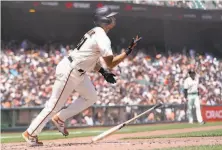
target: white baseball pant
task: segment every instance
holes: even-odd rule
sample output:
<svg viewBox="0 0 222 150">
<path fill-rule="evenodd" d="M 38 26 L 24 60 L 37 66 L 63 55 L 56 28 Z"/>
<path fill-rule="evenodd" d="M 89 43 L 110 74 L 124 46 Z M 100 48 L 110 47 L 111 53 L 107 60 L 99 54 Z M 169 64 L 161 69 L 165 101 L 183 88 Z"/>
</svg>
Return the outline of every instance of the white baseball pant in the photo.
<svg viewBox="0 0 222 150">
<path fill-rule="evenodd" d="M 48 121 L 57 113 L 60 119 L 64 121 L 69 118 L 77 114 L 92 105 L 97 101 L 97 96 L 96 91 L 94 86 L 87 75 L 85 74 L 80 73 L 76 67 L 72 67 L 71 63 L 70 62 L 67 58 L 63 58 L 63 60 L 57 65 L 56 70 L 56 80 L 53 86 L 52 93 L 52 94 L 50 98 L 45 105 L 45 107 L 40 113 L 33 121 L 27 130 L 30 135 L 35 136 L 39 134 L 42 130 Z M 67 99 L 74 90 L 80 94 L 81 96 L 80 98 L 76 100 L 65 109 L 62 109 L 66 103 Z"/>
<path fill-rule="evenodd" d="M 200 102 L 198 94 L 189 95 L 189 93 L 187 98 L 188 100 L 188 108 L 187 112 L 189 123 L 193 123 L 193 118 L 192 109 L 194 105 L 196 109 L 196 113 L 197 121 L 200 123 L 203 121 L 201 113 L 200 104 Z"/>
</svg>

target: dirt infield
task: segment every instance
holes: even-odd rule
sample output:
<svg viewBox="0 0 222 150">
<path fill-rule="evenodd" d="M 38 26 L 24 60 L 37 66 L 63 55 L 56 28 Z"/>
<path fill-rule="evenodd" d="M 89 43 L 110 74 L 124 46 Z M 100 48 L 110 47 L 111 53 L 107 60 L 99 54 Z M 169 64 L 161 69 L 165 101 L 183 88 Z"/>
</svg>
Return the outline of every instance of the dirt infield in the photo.
<svg viewBox="0 0 222 150">
<path fill-rule="evenodd" d="M 210 127 L 191 128 L 185 129 L 176 129 L 170 130 L 156 131 L 137 133 L 119 134 L 113 135 L 97 143 L 91 144 L 91 137 L 80 138 L 70 139 L 64 139 L 58 140 L 44 141 L 44 146 L 38 147 L 29 147 L 24 143 L 17 143 L 3 144 L 1 145 L 3 150 L 145 150 L 159 148 L 166 148 L 182 146 L 208 145 L 222 144 L 222 137 L 198 137 L 178 138 L 174 138 L 154 139 L 132 140 L 119 140 L 120 138 L 124 138 L 146 136 L 162 135 L 178 133 L 183 133 L 199 131 L 203 131 L 218 129 L 222 129 L 222 126 L 212 126 Z"/>
</svg>

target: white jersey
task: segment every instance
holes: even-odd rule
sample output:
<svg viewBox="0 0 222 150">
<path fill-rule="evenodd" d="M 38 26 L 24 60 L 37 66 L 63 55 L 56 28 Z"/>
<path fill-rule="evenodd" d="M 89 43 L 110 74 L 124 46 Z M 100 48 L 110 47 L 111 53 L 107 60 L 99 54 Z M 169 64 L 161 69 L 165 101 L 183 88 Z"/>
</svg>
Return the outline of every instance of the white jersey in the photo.
<svg viewBox="0 0 222 150">
<path fill-rule="evenodd" d="M 104 57 L 108 56 L 113 55 L 113 53 L 111 47 L 111 42 L 105 31 L 100 27 L 96 27 L 86 33 L 77 46 L 70 54 L 71 58 L 72 57 L 74 65 L 79 66 L 77 67 L 86 71 L 92 71 L 95 67 L 96 64 L 99 60 L 100 56 Z"/>
<path fill-rule="evenodd" d="M 194 80 L 190 77 L 186 78 L 186 80 L 184 82 L 184 89 L 187 89 L 189 95 L 189 93 L 198 93 L 199 80 L 199 76 L 197 74 Z"/>
</svg>

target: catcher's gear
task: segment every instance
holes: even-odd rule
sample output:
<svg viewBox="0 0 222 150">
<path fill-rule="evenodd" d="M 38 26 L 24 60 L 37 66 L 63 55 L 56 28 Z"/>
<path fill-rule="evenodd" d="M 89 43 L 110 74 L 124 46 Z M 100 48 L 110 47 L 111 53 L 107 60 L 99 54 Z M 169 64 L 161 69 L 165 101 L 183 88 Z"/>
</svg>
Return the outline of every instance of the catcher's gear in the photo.
<svg viewBox="0 0 222 150">
<path fill-rule="evenodd" d="M 113 20 L 111 17 L 115 16 L 115 15 L 119 13 L 117 12 L 112 12 L 110 8 L 106 6 L 102 6 L 104 7 L 97 8 L 94 16 L 94 22 L 96 26 L 107 25 L 111 24 Z"/>
<path fill-rule="evenodd" d="M 99 71 L 104 77 L 105 80 L 110 83 L 114 83 L 112 84 L 116 83 L 115 77 L 114 79 L 115 74 L 112 73 L 107 70 L 105 70 L 105 69 L 101 67 Z"/>
<path fill-rule="evenodd" d="M 132 38 L 132 40 L 129 46 L 125 51 L 128 56 L 132 51 L 133 49 L 138 43 L 142 38 L 141 36 L 139 39 L 138 35 L 136 38 Z"/>
</svg>

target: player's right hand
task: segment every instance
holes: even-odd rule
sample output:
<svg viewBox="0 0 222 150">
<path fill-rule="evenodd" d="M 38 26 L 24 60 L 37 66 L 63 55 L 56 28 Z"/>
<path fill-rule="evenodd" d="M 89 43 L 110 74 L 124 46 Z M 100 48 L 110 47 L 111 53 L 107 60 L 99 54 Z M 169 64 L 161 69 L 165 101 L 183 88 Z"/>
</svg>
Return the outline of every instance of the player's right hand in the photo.
<svg viewBox="0 0 222 150">
<path fill-rule="evenodd" d="M 115 76 L 117 76 L 111 72 L 109 72 L 109 71 L 104 69 L 104 68 L 101 67 L 99 71 L 103 76 L 106 81 L 113 84 L 117 82 L 116 81 L 114 77 Z"/>
<path fill-rule="evenodd" d="M 113 84 L 116 83 L 115 77 L 114 79 L 115 74 L 112 73 L 107 71 L 107 72 L 103 74 L 104 77 L 106 81 Z"/>
</svg>

